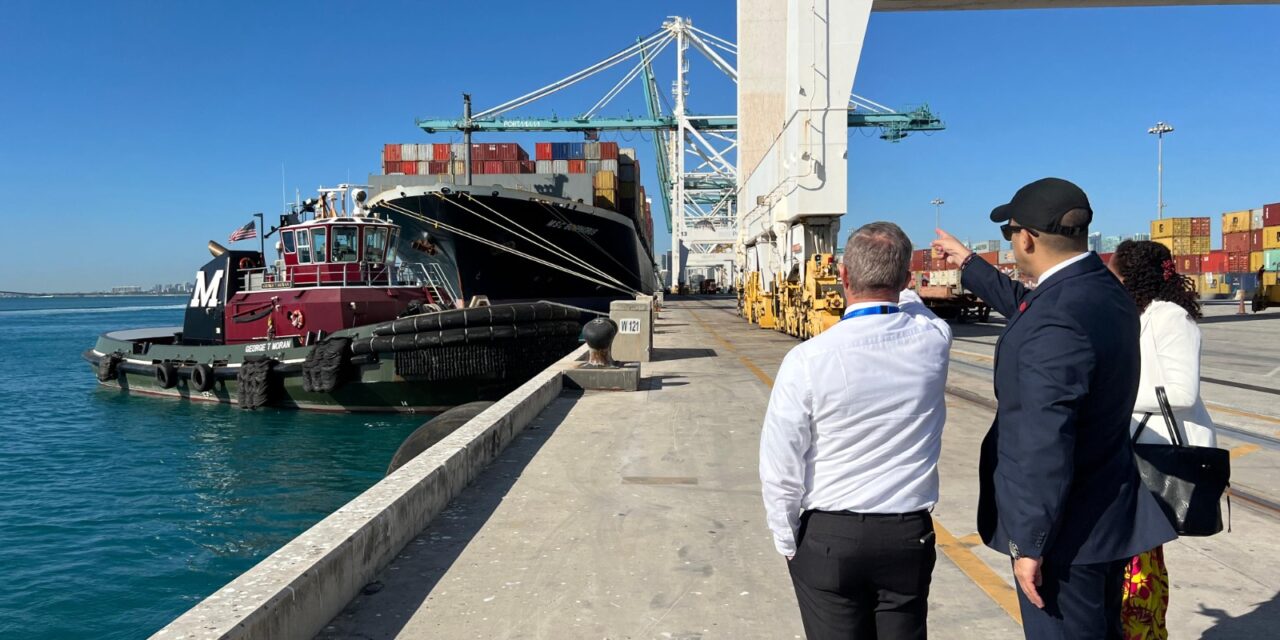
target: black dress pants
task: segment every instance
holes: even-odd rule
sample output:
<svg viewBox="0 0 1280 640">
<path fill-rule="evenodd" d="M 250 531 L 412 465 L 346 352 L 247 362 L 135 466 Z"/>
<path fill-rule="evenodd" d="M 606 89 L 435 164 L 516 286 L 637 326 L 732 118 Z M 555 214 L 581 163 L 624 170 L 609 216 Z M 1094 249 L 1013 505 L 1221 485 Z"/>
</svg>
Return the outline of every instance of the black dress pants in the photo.
<svg viewBox="0 0 1280 640">
<path fill-rule="evenodd" d="M 1048 557 L 1041 569 L 1042 584 L 1036 590 L 1046 605 L 1043 610 L 1032 605 L 1020 588 L 1017 588 L 1025 638 L 1029 640 L 1120 640 L 1123 636 L 1121 622 L 1122 593 L 1126 560 L 1097 564 L 1065 565 L 1055 563 Z"/>
<path fill-rule="evenodd" d="M 926 511 L 894 515 L 809 511 L 802 515 L 796 554 L 788 564 L 798 600 L 805 632 L 809 640 L 924 640 L 927 636 L 927 601 L 936 555 L 932 520 Z"/>
</svg>

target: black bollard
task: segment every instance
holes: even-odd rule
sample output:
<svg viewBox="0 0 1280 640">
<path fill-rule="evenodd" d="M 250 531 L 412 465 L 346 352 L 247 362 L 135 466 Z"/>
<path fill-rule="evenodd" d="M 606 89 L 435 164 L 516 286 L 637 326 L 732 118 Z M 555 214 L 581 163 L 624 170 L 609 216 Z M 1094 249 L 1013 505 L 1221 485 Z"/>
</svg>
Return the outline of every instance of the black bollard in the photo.
<svg viewBox="0 0 1280 640">
<path fill-rule="evenodd" d="M 611 356 L 611 345 L 617 333 L 617 325 L 611 320 L 600 316 L 586 324 L 583 330 L 583 336 L 590 350 L 588 355 L 588 359 L 582 368 L 615 368 L 616 366 Z"/>
</svg>

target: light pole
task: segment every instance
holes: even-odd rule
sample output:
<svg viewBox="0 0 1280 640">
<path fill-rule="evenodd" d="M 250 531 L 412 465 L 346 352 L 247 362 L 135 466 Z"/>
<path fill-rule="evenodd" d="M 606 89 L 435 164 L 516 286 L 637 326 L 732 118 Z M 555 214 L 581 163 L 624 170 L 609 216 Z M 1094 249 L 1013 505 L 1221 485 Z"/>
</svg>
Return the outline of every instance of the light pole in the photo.
<svg viewBox="0 0 1280 640">
<path fill-rule="evenodd" d="M 1158 141 L 1158 164 L 1157 168 L 1158 178 L 1158 219 L 1162 219 L 1163 210 L 1165 207 L 1162 195 L 1162 143 L 1164 134 L 1173 132 L 1174 128 L 1170 125 L 1162 121 L 1156 123 L 1156 125 L 1148 129 L 1148 133 L 1157 135 Z"/>
<path fill-rule="evenodd" d="M 935 206 L 936 210 L 935 217 L 935 229 L 940 228 L 940 212 L 941 206 L 945 203 L 943 199 L 939 198 L 935 198 L 929 203 Z"/>
</svg>

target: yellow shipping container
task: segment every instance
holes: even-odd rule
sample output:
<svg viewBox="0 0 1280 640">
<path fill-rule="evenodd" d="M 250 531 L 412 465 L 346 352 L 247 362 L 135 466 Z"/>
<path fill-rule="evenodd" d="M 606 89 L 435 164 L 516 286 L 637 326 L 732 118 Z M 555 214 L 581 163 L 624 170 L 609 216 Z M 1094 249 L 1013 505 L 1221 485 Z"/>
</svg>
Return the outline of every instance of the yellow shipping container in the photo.
<svg viewBox="0 0 1280 640">
<path fill-rule="evenodd" d="M 1195 277 L 1195 282 L 1196 290 L 1203 296 L 1218 294 L 1230 294 L 1230 287 L 1225 278 L 1222 274 L 1203 274 Z"/>
<path fill-rule="evenodd" d="M 1251 212 L 1247 210 L 1240 211 L 1224 213 L 1222 219 L 1222 233 L 1233 233 L 1251 230 Z"/>
<path fill-rule="evenodd" d="M 1168 239 L 1171 243 L 1167 245 L 1173 256 L 1198 255 L 1201 253 L 1198 249 L 1200 248 L 1199 238 L 1176 236 Z M 1207 237 L 1204 243 L 1205 247 L 1203 253 L 1208 253 L 1207 244 Z"/>
<path fill-rule="evenodd" d="M 1264 261 L 1264 253 L 1259 251 L 1250 253 L 1249 262 L 1249 272 L 1256 273 L 1261 268 L 1263 267 Z"/>
<path fill-rule="evenodd" d="M 617 194 L 615 189 L 596 189 L 594 192 L 594 206 L 605 208 L 617 211 Z"/>
<path fill-rule="evenodd" d="M 617 176 L 615 172 L 609 171 L 597 171 L 594 176 L 594 187 L 597 189 L 616 189 L 617 185 Z"/>
<path fill-rule="evenodd" d="M 1277 276 L 1280 275 L 1276 272 L 1273 271 L 1264 273 L 1262 282 L 1263 286 L 1277 286 Z"/>
<path fill-rule="evenodd" d="M 1180 236 L 1190 236 L 1192 232 L 1191 218 L 1168 218 L 1164 219 L 1151 221 L 1151 236 L 1153 239 L 1158 238 L 1166 238 Z"/>
<path fill-rule="evenodd" d="M 1263 228 L 1263 249 L 1280 249 L 1280 226 L 1272 226 Z"/>
<path fill-rule="evenodd" d="M 1153 241 L 1163 245 L 1173 253 L 1173 239 L 1169 237 L 1153 237 Z"/>
<path fill-rule="evenodd" d="M 1205 255 L 1210 253 L 1211 239 L 1205 235 L 1200 237 L 1193 237 L 1191 240 L 1191 253 L 1197 255 Z"/>
</svg>

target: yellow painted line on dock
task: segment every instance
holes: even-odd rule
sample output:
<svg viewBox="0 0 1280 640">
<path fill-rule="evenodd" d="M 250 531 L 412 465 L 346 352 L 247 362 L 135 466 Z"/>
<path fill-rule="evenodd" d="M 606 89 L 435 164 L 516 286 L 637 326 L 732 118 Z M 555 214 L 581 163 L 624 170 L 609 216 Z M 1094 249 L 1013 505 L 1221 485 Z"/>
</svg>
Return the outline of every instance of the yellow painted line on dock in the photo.
<svg viewBox="0 0 1280 640">
<path fill-rule="evenodd" d="M 1260 445 L 1252 444 L 1245 444 L 1232 448 L 1229 452 L 1229 458 L 1233 460 L 1255 452 L 1261 449 Z"/>
<path fill-rule="evenodd" d="M 994 357 L 988 355 L 964 351 L 960 350 L 952 349 L 951 353 L 969 357 L 976 358 L 987 361 L 993 361 Z"/>
<path fill-rule="evenodd" d="M 1017 594 L 1012 586 L 998 575 L 967 546 L 962 540 L 958 539 L 935 518 L 933 520 L 937 545 L 950 560 L 973 582 L 1017 623 L 1022 624 Z"/>
<path fill-rule="evenodd" d="M 728 350 L 736 355 L 741 363 L 769 388 L 773 387 L 773 378 L 767 374 L 742 354 L 728 341 L 717 332 L 693 310 L 689 310 L 690 314 L 699 325 Z"/>
<path fill-rule="evenodd" d="M 1277 424 L 1280 424 L 1280 419 L 1274 417 L 1236 409 L 1214 403 L 1204 402 L 1205 406 L 1211 410 L 1229 414 Z"/>
<path fill-rule="evenodd" d="M 958 541 L 968 547 L 975 547 L 983 544 L 981 538 L 980 534 L 975 532 L 965 536 L 958 538 Z"/>
</svg>

